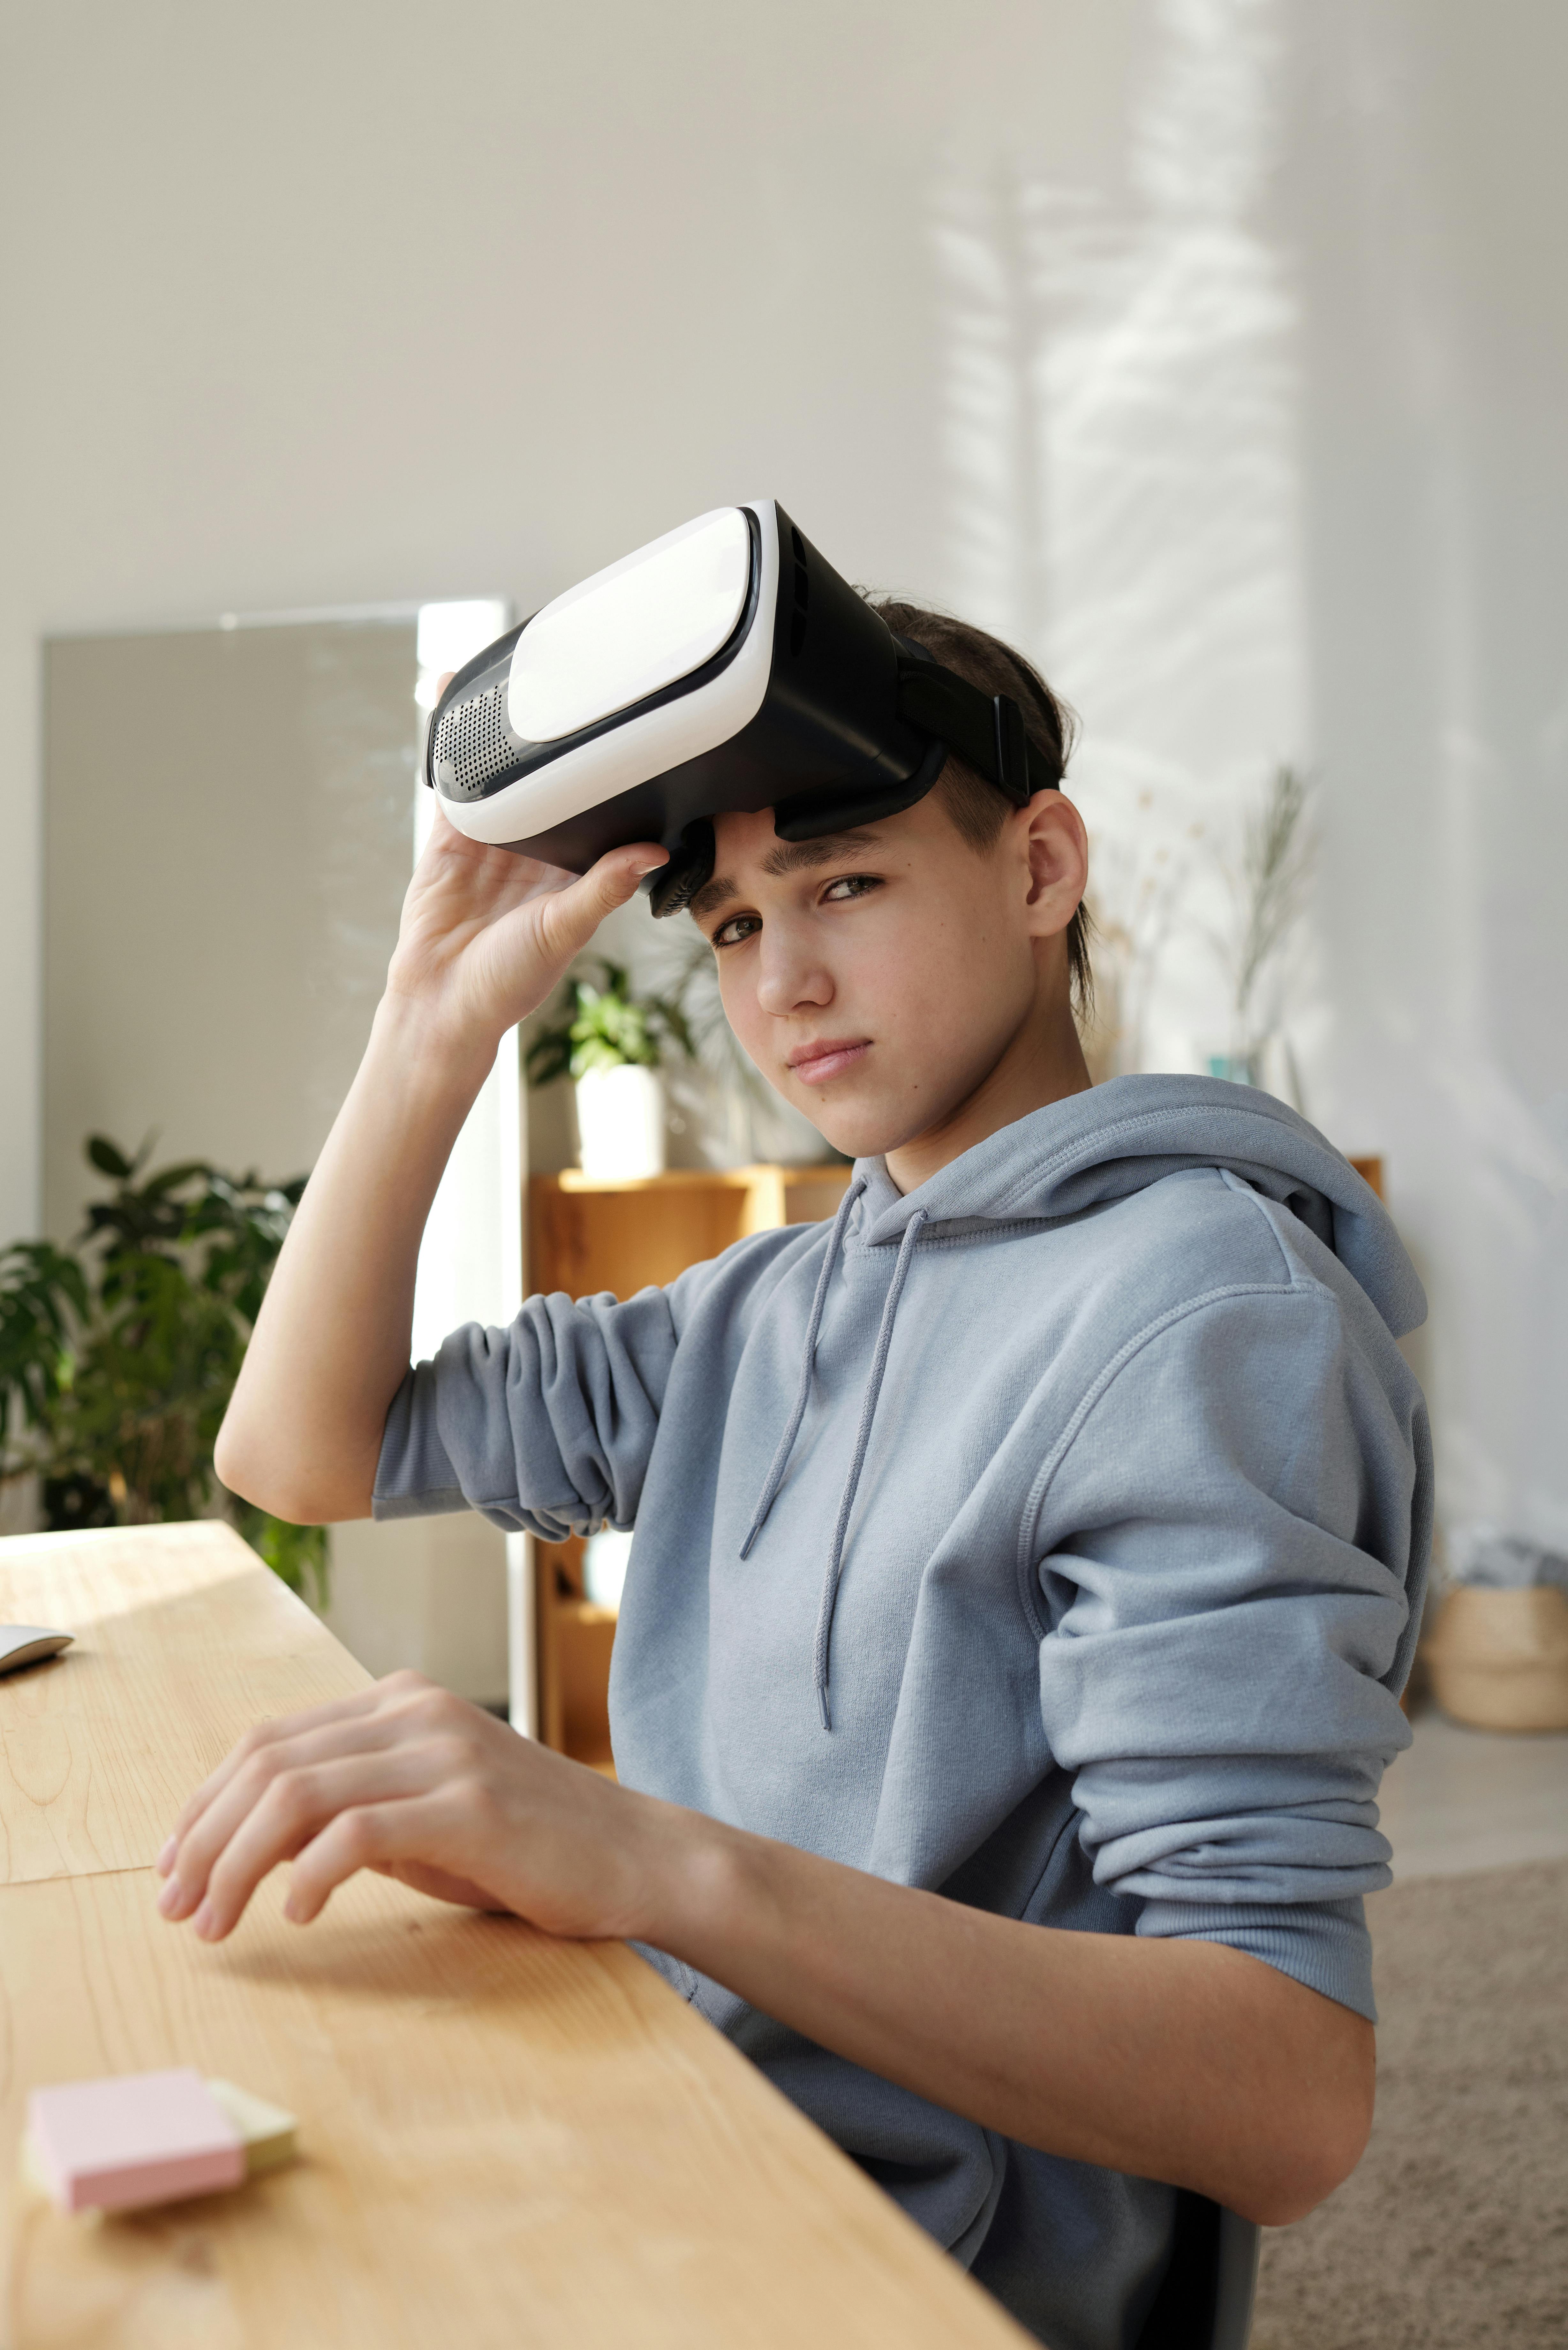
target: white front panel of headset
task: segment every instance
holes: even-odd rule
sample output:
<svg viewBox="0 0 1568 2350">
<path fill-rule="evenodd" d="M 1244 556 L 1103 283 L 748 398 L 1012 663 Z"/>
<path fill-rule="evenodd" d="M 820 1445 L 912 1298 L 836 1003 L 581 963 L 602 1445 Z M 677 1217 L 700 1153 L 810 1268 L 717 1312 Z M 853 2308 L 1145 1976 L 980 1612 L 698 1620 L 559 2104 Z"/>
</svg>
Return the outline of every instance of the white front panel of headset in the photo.
<svg viewBox="0 0 1568 2350">
<path fill-rule="evenodd" d="M 569 736 L 673 684 L 713 658 L 732 635 L 744 609 L 751 575 L 751 537 L 742 510 L 730 506 L 697 518 L 595 575 L 544 608 L 524 629 L 515 647 L 509 677 L 508 714 L 512 731 L 524 741 L 545 743 Z"/>
<path fill-rule="evenodd" d="M 772 499 L 751 503 L 762 526 L 760 593 L 753 623 L 734 657 L 708 684 L 617 726 L 482 800 L 467 804 L 441 799 L 448 820 L 471 838 L 493 843 L 509 843 L 536 835 L 724 743 L 748 724 L 762 706 L 771 674 L 778 577 L 777 523 Z M 729 509 L 743 530 L 739 509 Z"/>
</svg>

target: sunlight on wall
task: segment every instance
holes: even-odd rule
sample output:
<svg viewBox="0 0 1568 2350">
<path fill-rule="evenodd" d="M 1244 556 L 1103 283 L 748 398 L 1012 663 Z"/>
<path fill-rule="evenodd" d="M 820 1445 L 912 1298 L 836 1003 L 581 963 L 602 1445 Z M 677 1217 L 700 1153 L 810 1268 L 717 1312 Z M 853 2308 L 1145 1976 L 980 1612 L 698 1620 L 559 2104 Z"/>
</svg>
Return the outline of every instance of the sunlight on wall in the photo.
<svg viewBox="0 0 1568 2350">
<path fill-rule="evenodd" d="M 1334 1027 L 1320 1094 L 1337 1128 L 1387 1133 L 1397 1158 L 1397 1214 L 1428 1288 L 1432 1318 L 1416 1350 L 1435 1414 L 1440 1495 L 1450 1525 L 1486 1519 L 1562 1549 L 1568 1538 L 1568 1018 L 1558 885 L 1568 768 L 1562 663 L 1561 378 L 1568 349 L 1567 280 L 1538 272 L 1530 245 L 1537 220 L 1560 220 L 1565 187 L 1560 142 L 1542 146 L 1518 79 L 1511 80 L 1509 121 L 1519 156 L 1480 146 L 1457 165 L 1428 114 L 1427 60 L 1385 8 L 1345 11 L 1314 26 L 1318 79 L 1342 100 L 1319 130 L 1317 203 L 1303 225 L 1316 271 L 1318 396 L 1340 497 L 1319 510 L 1320 730 L 1325 777 L 1337 797 L 1321 880 L 1325 947 L 1334 976 Z"/>
<path fill-rule="evenodd" d="M 1118 1032 L 1102 1066 L 1194 1069 L 1225 1042 L 1228 993 L 1217 939 L 1233 921 L 1225 878 L 1243 814 L 1282 760 L 1313 774 L 1317 864 L 1311 915 L 1285 977 L 1289 1041 L 1264 1080 L 1283 1093 L 1300 1066 L 1306 1110 L 1343 1148 L 1386 1155 L 1395 1214 L 1431 1295 L 1430 1324 L 1409 1347 L 1433 1406 L 1442 1510 L 1449 1524 L 1484 1518 L 1560 1547 L 1568 1540 L 1568 1131 L 1563 958 L 1551 847 L 1568 804 L 1568 707 L 1542 617 L 1561 606 L 1560 421 L 1552 405 L 1568 346 L 1566 281 L 1542 279 L 1537 224 L 1563 190 L 1537 107 L 1521 167 L 1480 135 L 1454 147 L 1461 11 L 1436 25 L 1392 0 L 1291 11 L 1279 0 L 1146 0 L 1123 107 L 1120 157 L 1066 171 L 1016 158 L 948 163 L 934 197 L 949 573 L 955 607 L 1021 643 L 1081 712 L 1085 736 L 1071 774 L 1094 838 L 1094 896 Z M 1496 68 L 1496 125 L 1527 111 L 1522 67 Z"/>
<path fill-rule="evenodd" d="M 1226 986 L 1211 938 L 1231 919 L 1220 861 L 1233 856 L 1240 818 L 1280 761 L 1301 761 L 1306 739 L 1293 293 L 1282 262 L 1254 222 L 1276 159 L 1279 0 L 1158 0 L 1142 81 L 1130 110 L 1124 186 L 1116 192 L 1012 176 L 943 187 L 935 229 L 947 305 L 946 442 L 960 607 L 1028 649 L 1083 717 L 1085 735 L 1072 773 L 1094 837 L 1094 906 L 1105 937 L 1096 964 L 1116 1009 L 1119 1066 L 1197 1068 L 1227 1043 Z"/>
</svg>

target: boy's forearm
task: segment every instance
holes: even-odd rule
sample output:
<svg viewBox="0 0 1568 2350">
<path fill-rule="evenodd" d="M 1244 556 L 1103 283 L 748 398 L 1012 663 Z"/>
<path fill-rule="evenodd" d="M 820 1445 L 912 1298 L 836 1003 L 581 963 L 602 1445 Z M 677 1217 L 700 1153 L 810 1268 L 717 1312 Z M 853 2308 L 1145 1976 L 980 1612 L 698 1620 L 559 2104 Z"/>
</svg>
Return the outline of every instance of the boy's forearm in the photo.
<svg viewBox="0 0 1568 2350">
<path fill-rule="evenodd" d="M 1057 2155 L 1194 2188 L 1266 2224 L 1282 2224 L 1311 2210 L 1355 2166 L 1371 2121 L 1373 2032 L 1362 2018 L 1245 1954 L 1216 1943 L 1078 1933 L 1008 1920 L 690 1815 L 680 1866 L 663 1870 L 641 1938 L 691 1964 L 823 2046 L 1004 2135 Z"/>
<path fill-rule="evenodd" d="M 379 1004 L 362 1066 L 310 1179 L 275 1270 L 216 1447 L 217 1473 L 232 1490 L 296 1523 L 369 1515 L 384 1417 L 409 1363 L 415 1270 L 424 1224 L 453 1143 L 493 1061 L 494 1046 L 483 1039 L 453 1035 L 419 1003 L 389 993 Z"/>
</svg>

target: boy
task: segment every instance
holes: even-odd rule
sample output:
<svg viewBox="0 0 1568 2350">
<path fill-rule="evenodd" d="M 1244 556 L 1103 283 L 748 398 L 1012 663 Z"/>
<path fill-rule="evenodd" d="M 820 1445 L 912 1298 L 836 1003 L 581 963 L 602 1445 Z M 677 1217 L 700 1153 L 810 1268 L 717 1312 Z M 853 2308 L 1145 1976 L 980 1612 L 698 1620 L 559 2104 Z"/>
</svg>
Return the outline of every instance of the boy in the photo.
<svg viewBox="0 0 1568 2350">
<path fill-rule="evenodd" d="M 690 909 L 716 952 L 727 1014 L 758 1066 L 857 1166 L 834 1224 L 763 1233 L 632 1300 L 532 1298 L 509 1331 L 461 1330 L 411 1372 L 407 1357 L 418 1240 L 448 1152 L 504 1030 L 534 1009 L 661 850 L 618 850 L 576 881 L 439 828 L 417 871 L 369 1049 L 280 1258 L 219 1446 L 228 1485 L 296 1521 L 471 1507 L 545 1535 L 637 1524 L 610 1691 L 618 1786 L 535 1745 L 413 1676 L 252 1733 L 190 1804 L 164 1854 L 163 1912 L 221 1939 L 266 1870 L 293 1860 L 288 1914 L 304 1922 L 355 1868 L 379 1866 L 440 1898 L 514 1910 L 556 1934 L 628 1937 L 1037 2334 L 1064 2350 L 1127 2350 L 1160 2282 L 1180 2186 L 1271 2224 L 1303 2214 L 1354 2167 L 1371 2119 L 1374 2013 L 1361 1896 L 1387 1877 L 1374 1803 L 1382 1767 L 1407 1740 L 1397 1701 L 1416 1634 L 1430 1503 L 1424 1408 L 1394 1341 L 1425 1309 L 1411 1267 L 1375 1199 L 1313 1128 L 1269 1097 L 1208 1079 L 1129 1078 L 1091 1090 L 1073 1015 L 1087 858 L 1081 818 L 1056 789 L 1015 808 L 951 758 L 934 791 L 894 817 L 821 841 L 779 842 L 767 815 L 719 816 L 714 872 Z M 1012 693 L 1060 775 L 1063 721 L 1043 681 L 980 631 L 899 605 L 888 623 L 987 691 Z"/>
</svg>

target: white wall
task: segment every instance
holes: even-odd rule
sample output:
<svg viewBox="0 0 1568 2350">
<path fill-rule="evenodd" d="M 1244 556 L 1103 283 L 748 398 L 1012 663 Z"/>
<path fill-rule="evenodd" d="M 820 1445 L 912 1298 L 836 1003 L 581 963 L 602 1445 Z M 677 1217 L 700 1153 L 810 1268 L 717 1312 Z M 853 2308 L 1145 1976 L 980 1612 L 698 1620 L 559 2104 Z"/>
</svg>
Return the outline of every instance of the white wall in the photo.
<svg viewBox="0 0 1568 2350">
<path fill-rule="evenodd" d="M 390 0 L 279 0 L 264 10 L 70 1 L 5 14 L 0 36 L 0 295 L 8 353 L 0 378 L 0 757 L 6 898 L 0 920 L 3 1229 L 30 1222 L 36 1176 L 37 640 L 42 631 L 497 590 L 527 603 L 709 503 L 766 492 L 794 504 L 846 567 L 887 579 L 940 581 L 943 525 L 931 389 L 935 325 L 924 217 L 931 157 L 946 140 L 1025 136 L 1043 87 L 1072 74 L 1071 151 L 1115 140 L 1116 47 L 1075 30 L 1081 10 L 1018 0 L 958 43 L 943 0 L 880 5 L 529 6 L 524 0 L 459 0 L 439 12 Z"/>
<path fill-rule="evenodd" d="M 1493 1517 L 1568 1549 L 1568 932 L 1561 904 L 1568 847 L 1568 158 L 1559 116 L 1568 73 L 1568 10 L 1496 0 L 1492 5 L 1330 10 L 1300 62 L 1302 133 L 1284 194 L 1299 228 L 1306 334 L 1303 459 L 1311 490 L 1309 594 L 1315 751 L 1333 788 L 1320 903 L 1331 1020 L 1320 1055 L 1319 1114 L 1344 1132 L 1387 1139 L 1399 1217 L 1428 1286 L 1433 1314 L 1420 1361 L 1434 1403 L 1443 1495 L 1451 1518 Z"/>
<path fill-rule="evenodd" d="M 1212 898 L 1211 849 L 1271 757 L 1314 760 L 1325 803 L 1310 1016 L 1299 1021 L 1313 1110 L 1348 1149 L 1382 1149 L 1438 1310 L 1425 1359 L 1438 1410 L 1448 1505 L 1568 1538 L 1563 973 L 1555 907 L 1568 730 L 1562 669 L 1568 282 L 1558 246 L 1568 162 L 1552 110 L 1568 63 L 1568 14 L 1541 0 L 990 0 L 578 6 L 280 0 L 263 12 L 105 1 L 8 13 L 0 63 L 0 212 L 8 360 L 0 376 L 0 1214 L 8 1232 L 32 1222 L 36 1165 L 37 639 L 43 631 L 259 608 L 501 591 L 528 602 L 711 502 L 775 491 L 849 575 L 932 594 L 1012 627 L 1052 660 L 1088 728 L 1083 776 L 1107 859 L 1201 819 L 1194 903 Z M 1154 988 L 1150 1053 L 1179 1061 L 1214 1023 L 1213 977 L 1189 935 Z"/>
</svg>

